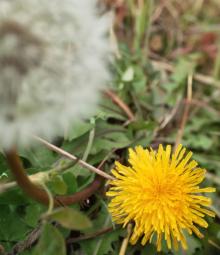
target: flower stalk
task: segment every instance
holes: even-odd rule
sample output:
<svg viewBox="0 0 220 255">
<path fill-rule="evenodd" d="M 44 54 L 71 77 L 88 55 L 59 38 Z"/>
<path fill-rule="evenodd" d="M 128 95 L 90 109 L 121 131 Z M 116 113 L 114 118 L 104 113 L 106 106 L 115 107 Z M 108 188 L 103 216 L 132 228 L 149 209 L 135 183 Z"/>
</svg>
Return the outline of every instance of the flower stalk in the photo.
<svg viewBox="0 0 220 255">
<path fill-rule="evenodd" d="M 50 200 L 48 195 L 46 191 L 37 185 L 31 182 L 24 169 L 21 161 L 17 153 L 17 152 L 16 148 L 13 148 L 5 153 L 6 158 L 11 171 L 13 174 L 17 183 L 24 192 L 33 199 L 44 205 L 49 205 Z M 87 187 L 83 190 L 75 193 L 73 195 L 63 196 L 55 196 L 54 199 L 54 206 L 56 207 L 69 205 L 82 201 L 86 199 L 94 193 L 101 185 L 102 181 L 102 177 L 98 176 L 96 176 L 93 182 Z"/>
</svg>

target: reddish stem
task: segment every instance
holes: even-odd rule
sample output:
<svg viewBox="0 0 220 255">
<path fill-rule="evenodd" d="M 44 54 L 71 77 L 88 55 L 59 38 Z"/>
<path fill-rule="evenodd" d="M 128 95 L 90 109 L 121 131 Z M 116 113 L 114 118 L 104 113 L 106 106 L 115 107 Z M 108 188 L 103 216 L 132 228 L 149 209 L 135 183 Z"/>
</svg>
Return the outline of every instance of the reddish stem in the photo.
<svg viewBox="0 0 220 255">
<path fill-rule="evenodd" d="M 49 198 L 47 193 L 43 189 L 36 185 L 31 182 L 26 173 L 24 169 L 20 159 L 15 148 L 11 150 L 6 152 L 6 158 L 8 163 L 17 183 L 26 194 L 35 200 L 45 205 L 49 205 Z M 96 176 L 93 182 L 87 187 L 83 190 L 75 193 L 73 195 L 59 196 L 55 196 L 54 199 L 54 204 L 56 207 L 68 205 L 82 201 L 86 199 L 94 193 L 101 185 L 102 181 L 102 177 L 98 176 Z"/>
</svg>

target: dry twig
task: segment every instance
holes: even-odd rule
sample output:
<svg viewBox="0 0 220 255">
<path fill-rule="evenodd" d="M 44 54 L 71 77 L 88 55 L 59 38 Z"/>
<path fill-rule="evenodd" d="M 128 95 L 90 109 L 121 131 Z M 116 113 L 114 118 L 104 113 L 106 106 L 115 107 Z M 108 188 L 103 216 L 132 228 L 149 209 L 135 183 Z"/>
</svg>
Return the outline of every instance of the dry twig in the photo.
<svg viewBox="0 0 220 255">
<path fill-rule="evenodd" d="M 38 240 L 41 233 L 41 226 L 39 226 L 33 230 L 27 237 L 25 240 L 20 241 L 14 245 L 12 249 L 7 255 L 16 255 L 21 253 L 27 249 L 31 248 L 36 241 Z"/>
<path fill-rule="evenodd" d="M 193 76 L 191 75 L 188 76 L 187 91 L 187 102 L 189 102 L 189 103 L 184 105 L 184 110 L 182 118 L 179 129 L 177 135 L 175 144 L 175 148 L 177 148 L 178 144 L 180 144 L 184 131 L 185 126 L 188 118 L 190 107 L 190 103 L 192 99 L 192 88 Z"/>
<path fill-rule="evenodd" d="M 209 76 L 203 74 L 197 73 L 196 73 L 193 75 L 193 79 L 196 81 L 200 82 L 202 84 L 212 86 L 216 88 L 220 89 L 220 81 L 218 81 Z M 174 72 L 175 69 L 173 65 L 169 63 L 161 61 L 155 60 L 153 60 L 151 61 L 154 67 L 158 69 L 162 69 L 169 72 Z"/>
<path fill-rule="evenodd" d="M 117 105 L 125 112 L 128 117 L 130 122 L 134 121 L 135 120 L 135 116 L 134 115 L 128 106 L 128 105 L 123 102 L 113 91 L 107 90 L 106 89 L 105 94 L 110 98 L 111 98 L 113 102 Z"/>
<path fill-rule="evenodd" d="M 114 180 L 114 177 L 113 177 L 99 169 L 91 165 L 84 161 L 79 159 L 75 156 L 60 148 L 54 145 L 39 137 L 35 136 L 33 137 L 38 141 L 43 144 L 51 150 L 54 151 L 67 158 L 74 161 L 78 160 L 78 164 L 99 175 L 105 178 L 110 180 Z"/>
<path fill-rule="evenodd" d="M 69 238 L 67 241 L 67 244 L 75 243 L 79 241 L 85 240 L 93 238 L 95 238 L 106 233 L 108 233 L 112 231 L 114 229 L 111 227 L 107 227 L 109 228 L 105 228 L 94 233 L 89 234 L 73 238 Z"/>
<path fill-rule="evenodd" d="M 125 255 L 126 253 L 127 248 L 128 244 L 132 231 L 132 225 L 130 222 L 127 227 L 127 235 L 124 239 L 122 243 L 121 248 L 119 254 L 120 255 Z"/>
</svg>

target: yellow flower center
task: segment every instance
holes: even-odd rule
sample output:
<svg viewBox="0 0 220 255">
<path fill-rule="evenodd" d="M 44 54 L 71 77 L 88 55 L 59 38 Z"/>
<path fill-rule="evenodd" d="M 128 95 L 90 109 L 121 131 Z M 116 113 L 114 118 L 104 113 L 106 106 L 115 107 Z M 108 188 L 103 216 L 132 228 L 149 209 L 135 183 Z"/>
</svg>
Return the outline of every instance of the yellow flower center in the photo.
<svg viewBox="0 0 220 255">
<path fill-rule="evenodd" d="M 136 151 L 130 150 L 130 156 L 129 161 L 131 167 L 124 166 L 117 162 L 116 167 L 112 172 L 116 179 L 111 182 L 113 186 L 107 194 L 113 197 L 109 205 L 110 212 L 112 213 L 113 220 L 117 223 L 123 223 L 124 227 L 130 221 L 135 221 L 134 231 L 130 241 L 134 244 L 141 236 L 143 246 L 147 241 L 151 242 L 154 234 L 157 234 L 157 249 L 161 251 L 161 244 L 162 236 L 164 236 L 169 249 L 171 249 L 171 239 L 175 248 L 180 241 L 184 249 L 187 248 L 186 240 L 184 236 L 185 229 L 191 235 L 193 231 L 199 238 L 203 237 L 196 225 L 207 228 L 207 222 L 203 219 L 205 215 L 214 216 L 213 212 L 203 207 L 211 205 L 211 199 L 200 195 L 203 192 L 215 192 L 214 188 L 201 188 L 197 185 L 204 180 L 205 170 L 200 168 L 196 168 L 197 162 L 193 161 L 189 161 L 192 155 L 191 151 L 184 158 L 185 150 L 180 145 L 171 157 L 171 146 L 167 146 L 165 151 L 161 145 L 158 152 L 145 150 L 140 146 L 136 148 Z"/>
</svg>

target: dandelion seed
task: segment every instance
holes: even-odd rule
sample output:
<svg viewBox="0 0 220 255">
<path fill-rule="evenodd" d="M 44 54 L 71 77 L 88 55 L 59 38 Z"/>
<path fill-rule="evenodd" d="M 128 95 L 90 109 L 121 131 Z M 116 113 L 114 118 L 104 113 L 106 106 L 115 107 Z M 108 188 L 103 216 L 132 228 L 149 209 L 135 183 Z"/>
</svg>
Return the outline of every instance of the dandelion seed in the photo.
<svg viewBox="0 0 220 255">
<path fill-rule="evenodd" d="M 28 135 L 33 134 L 49 139 L 58 134 L 62 134 L 65 129 L 76 120 L 91 114 L 98 98 L 98 93 L 103 87 L 108 79 L 108 73 L 107 62 L 110 51 L 107 35 L 111 24 L 109 16 L 98 17 L 97 12 L 96 1 L 86 0 L 47 1 L 41 0 L 18 0 L 14 1 L 0 0 L 0 146 L 7 149 L 14 145 L 29 145 L 31 141 Z"/>
<path fill-rule="evenodd" d="M 136 147 L 135 150 L 129 149 L 129 162 L 131 166 L 128 167 L 116 162 L 116 167 L 112 172 L 116 179 L 110 182 L 112 186 L 107 193 L 112 199 L 109 205 L 109 209 L 112 215 L 113 221 L 124 226 L 130 222 L 134 222 L 134 229 L 130 241 L 134 245 L 141 237 L 142 246 L 151 241 L 157 236 L 157 250 L 161 252 L 161 242 L 164 237 L 170 250 L 173 242 L 174 248 L 178 249 L 178 243 L 180 243 L 184 249 L 187 249 L 187 243 L 184 234 L 186 231 L 190 234 L 195 233 L 200 239 L 204 235 L 200 232 L 199 227 L 207 228 L 208 224 L 204 218 L 207 215 L 213 217 L 215 216 L 214 212 L 205 208 L 211 206 L 211 199 L 200 194 L 203 193 L 216 191 L 212 187 L 205 188 L 200 188 L 199 185 L 205 177 L 205 170 L 197 167 L 197 161 L 191 160 L 192 152 L 186 153 L 186 149 L 179 145 L 175 152 L 171 156 L 171 147 L 169 144 L 165 149 L 160 145 L 158 151 L 144 149 L 140 146 Z"/>
</svg>

